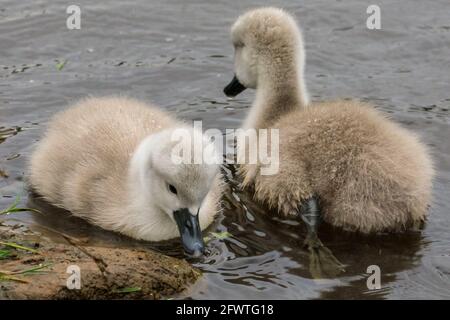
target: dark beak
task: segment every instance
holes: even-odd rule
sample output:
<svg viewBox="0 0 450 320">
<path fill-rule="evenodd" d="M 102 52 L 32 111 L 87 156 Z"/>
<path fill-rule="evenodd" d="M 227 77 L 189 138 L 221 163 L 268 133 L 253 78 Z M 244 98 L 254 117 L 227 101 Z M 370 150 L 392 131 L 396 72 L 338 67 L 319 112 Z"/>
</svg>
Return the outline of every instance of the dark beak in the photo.
<svg viewBox="0 0 450 320">
<path fill-rule="evenodd" d="M 240 83 L 236 76 L 234 76 L 232 80 L 223 90 L 226 96 L 230 97 L 234 97 L 246 89 L 246 87 Z"/>
<path fill-rule="evenodd" d="M 177 224 L 180 233 L 181 239 L 184 249 L 186 253 L 195 257 L 199 256 L 203 253 L 205 248 L 201 231 L 199 221 L 198 213 L 194 215 L 186 208 L 174 211 L 174 218 Z"/>
</svg>

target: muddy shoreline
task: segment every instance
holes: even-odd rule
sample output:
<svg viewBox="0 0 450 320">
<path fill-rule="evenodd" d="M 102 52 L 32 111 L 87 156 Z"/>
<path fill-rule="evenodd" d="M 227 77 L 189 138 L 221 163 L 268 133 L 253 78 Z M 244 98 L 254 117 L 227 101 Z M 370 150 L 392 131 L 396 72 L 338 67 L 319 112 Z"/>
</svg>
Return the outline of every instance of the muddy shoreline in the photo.
<svg viewBox="0 0 450 320">
<path fill-rule="evenodd" d="M 70 237 L 66 237 L 66 243 L 56 243 L 25 227 L 16 228 L 11 226 L 0 225 L 0 241 L 4 243 L 12 243 L 21 245 L 33 250 L 33 252 L 13 248 L 11 256 L 1 260 L 0 277 L 0 299 L 167 299 L 174 295 L 183 291 L 200 277 L 201 273 L 184 260 L 166 256 L 150 250 L 85 246 L 79 241 Z M 68 289 L 67 281 L 71 274 L 66 271 L 71 264 L 79 267 L 81 284 L 79 289 Z M 22 271 L 33 269 L 37 271 L 26 272 Z"/>
</svg>

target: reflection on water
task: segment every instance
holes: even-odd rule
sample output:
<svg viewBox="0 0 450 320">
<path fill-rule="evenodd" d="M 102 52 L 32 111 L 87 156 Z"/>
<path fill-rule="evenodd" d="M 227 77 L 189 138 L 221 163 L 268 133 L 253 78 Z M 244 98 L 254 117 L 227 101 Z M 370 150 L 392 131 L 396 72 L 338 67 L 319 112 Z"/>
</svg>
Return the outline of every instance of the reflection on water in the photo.
<svg viewBox="0 0 450 320">
<path fill-rule="evenodd" d="M 34 194 L 29 197 L 27 205 L 32 208 L 36 208 L 42 213 L 34 213 L 29 221 L 33 223 L 33 230 L 39 232 L 44 236 L 48 237 L 54 241 L 61 242 L 66 242 L 65 236 L 76 239 L 83 245 L 108 247 L 147 248 L 173 256 L 183 258 L 182 246 L 176 241 L 166 241 L 155 243 L 150 243 L 143 241 L 139 241 L 117 233 L 105 230 L 91 224 L 80 218 L 71 215 L 70 212 L 52 206 Z"/>
<path fill-rule="evenodd" d="M 282 220 L 267 212 L 263 206 L 253 203 L 247 194 L 240 190 L 231 182 L 223 198 L 224 211 L 213 225 L 206 232 L 226 230 L 232 235 L 223 240 L 213 239 L 208 244 L 208 253 L 199 261 L 193 259 L 192 264 L 203 270 L 205 277 L 179 298 L 230 298 L 239 299 L 276 297 L 289 299 L 310 298 L 380 298 L 389 293 L 389 283 L 395 283 L 397 273 L 420 265 L 421 253 L 428 245 L 420 232 L 411 232 L 399 235 L 361 236 L 349 233 L 339 232 L 324 224 L 320 231 L 320 238 L 346 266 L 346 271 L 334 279 L 314 279 L 309 269 L 310 258 L 307 250 L 302 247 L 306 231 L 302 224 L 294 220 Z M 64 241 L 64 235 L 78 239 L 84 245 L 115 247 L 148 248 L 183 259 L 182 248 L 178 240 L 174 240 L 157 243 L 139 241 L 111 232 L 103 230 L 48 204 L 37 196 L 30 196 L 27 205 L 39 209 L 41 214 L 34 213 L 27 221 L 34 224 L 32 228 L 55 241 Z M 368 290 L 366 284 L 366 267 L 375 263 L 381 268 L 383 288 L 375 291 Z"/>
<path fill-rule="evenodd" d="M 222 240 L 211 237 L 206 258 L 192 261 L 206 275 L 179 298 L 233 298 L 237 299 L 298 298 L 450 298 L 450 218 L 449 214 L 450 156 L 449 77 L 450 29 L 448 19 L 450 5 L 447 0 L 436 0 L 431 4 L 418 1 L 377 1 L 382 11 L 383 29 L 375 32 L 365 30 L 365 4 L 359 1 L 331 2 L 323 0 L 304 2 L 278 0 L 270 3 L 287 8 L 299 18 L 304 29 L 307 53 L 306 77 L 313 101 L 339 97 L 356 97 L 371 103 L 407 128 L 420 134 L 433 153 L 437 172 L 430 218 L 423 231 L 396 235 L 362 236 L 341 232 L 323 224 L 319 230 L 322 241 L 346 267 L 346 272 L 330 279 L 314 280 L 309 270 L 309 254 L 302 246 L 305 235 L 304 227 L 296 221 L 277 218 L 267 213 L 264 207 L 253 202 L 251 197 L 231 184 L 224 197 L 224 211 L 209 231 L 228 231 L 232 236 Z M 28 197 L 25 186 L 27 159 L 50 117 L 73 100 L 89 95 L 125 94 L 155 103 L 185 119 L 203 121 L 203 128 L 237 128 L 245 116 L 254 94 L 249 90 L 236 100 L 226 100 L 221 91 L 231 76 L 232 52 L 228 33 L 229 27 L 239 13 L 248 8 L 268 3 L 260 0 L 244 0 L 230 7 L 229 1 L 177 0 L 134 1 L 130 4 L 114 0 L 105 5 L 82 1 L 82 30 L 68 31 L 65 27 L 65 6 L 48 0 L 30 1 L 5 0 L 0 5 L 0 32 L 2 36 L 0 74 L 0 209 L 10 204 L 21 194 L 21 204 L 40 208 L 43 214 L 22 213 L 8 216 L 8 224 L 26 224 L 55 241 L 64 241 L 63 234 L 75 237 L 86 244 L 104 246 L 146 247 L 182 258 L 181 247 L 176 240 L 156 244 L 137 241 L 95 227 L 34 197 Z M 367 267 L 374 264 L 382 269 L 382 289 L 373 291 L 366 289 Z M 61 71 L 56 67 L 57 61 L 68 60 Z"/>
</svg>

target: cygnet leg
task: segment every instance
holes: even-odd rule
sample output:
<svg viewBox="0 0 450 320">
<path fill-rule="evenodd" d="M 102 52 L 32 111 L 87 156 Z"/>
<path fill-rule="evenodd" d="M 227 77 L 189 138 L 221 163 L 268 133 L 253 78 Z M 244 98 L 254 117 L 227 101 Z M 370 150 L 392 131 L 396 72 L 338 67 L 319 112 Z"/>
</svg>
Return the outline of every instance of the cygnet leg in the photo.
<svg viewBox="0 0 450 320">
<path fill-rule="evenodd" d="M 318 204 L 317 198 L 313 196 L 302 203 L 300 207 L 300 217 L 305 223 L 307 227 L 309 236 L 317 233 L 319 225 L 321 221 L 320 212 Z"/>
<path fill-rule="evenodd" d="M 328 248 L 324 246 L 318 237 L 318 229 L 321 219 L 319 207 L 317 198 L 313 196 L 303 202 L 299 208 L 299 213 L 301 218 L 305 223 L 307 227 L 307 233 L 304 244 L 310 253 L 310 264 L 309 268 L 313 278 L 321 278 L 334 277 L 345 271 L 344 267 Z"/>
</svg>

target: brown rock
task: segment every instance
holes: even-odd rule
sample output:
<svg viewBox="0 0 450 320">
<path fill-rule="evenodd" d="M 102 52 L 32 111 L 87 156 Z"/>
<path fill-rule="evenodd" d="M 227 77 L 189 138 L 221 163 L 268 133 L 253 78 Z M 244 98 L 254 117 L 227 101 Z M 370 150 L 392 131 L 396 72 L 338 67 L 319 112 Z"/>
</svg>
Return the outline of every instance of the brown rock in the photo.
<svg viewBox="0 0 450 320">
<path fill-rule="evenodd" d="M 57 244 L 44 239 L 39 239 L 38 253 L 33 253 L 20 250 L 14 250 L 17 255 L 0 261 L 0 272 L 13 272 L 29 269 L 42 264 L 50 264 L 47 268 L 41 269 L 39 273 L 27 274 L 14 274 L 14 276 L 27 282 L 0 280 L 0 299 L 161 299 L 175 294 L 184 290 L 200 276 L 200 272 L 196 270 L 185 261 L 163 255 L 149 250 L 80 246 L 73 239 L 67 238 L 67 244 Z M 7 242 L 13 242 L 33 248 L 36 241 L 36 235 L 22 230 L 14 230 L 9 227 L 0 225 L 0 241 Z M 67 280 L 70 276 L 66 269 L 71 265 L 77 265 L 80 269 L 81 288 L 69 290 L 66 285 Z"/>
</svg>

